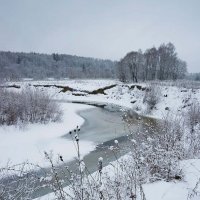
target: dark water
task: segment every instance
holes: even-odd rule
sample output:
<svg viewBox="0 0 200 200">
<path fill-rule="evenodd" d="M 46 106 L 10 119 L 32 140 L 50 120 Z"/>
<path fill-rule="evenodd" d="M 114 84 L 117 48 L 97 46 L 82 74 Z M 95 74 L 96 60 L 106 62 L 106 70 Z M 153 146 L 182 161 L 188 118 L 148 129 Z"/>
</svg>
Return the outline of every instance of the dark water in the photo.
<svg viewBox="0 0 200 200">
<path fill-rule="evenodd" d="M 109 148 L 111 146 L 115 146 L 114 140 L 117 139 L 119 142 L 119 149 L 117 153 L 118 156 L 122 156 L 130 151 L 128 147 L 131 145 L 130 137 L 130 133 L 135 135 L 139 131 L 151 133 L 151 127 L 155 127 L 157 122 L 154 119 L 142 117 L 138 117 L 136 114 L 131 116 L 123 113 L 120 107 L 111 105 L 98 104 L 96 108 L 91 109 L 79 112 L 78 114 L 83 117 L 85 121 L 79 133 L 79 139 L 82 140 L 93 141 L 96 145 L 96 149 L 92 151 L 83 158 L 89 172 L 92 173 L 97 170 L 97 164 L 99 156 L 104 158 L 103 165 L 105 166 L 116 159 L 115 155 L 113 153 Z M 33 198 L 42 196 L 52 191 L 46 188 L 42 188 L 33 193 Z M 76 171 L 77 169 L 77 160 L 73 160 L 64 164 L 71 170 Z M 62 136 L 64 137 L 62 138 L 71 139 L 71 135 L 67 134 Z M 123 119 L 128 119 L 129 123 L 128 123 Z M 69 184 L 66 180 L 65 185 L 66 186 Z M 67 151 L 67 145 L 66 148 Z M 59 167 L 62 168 L 62 166 Z"/>
</svg>

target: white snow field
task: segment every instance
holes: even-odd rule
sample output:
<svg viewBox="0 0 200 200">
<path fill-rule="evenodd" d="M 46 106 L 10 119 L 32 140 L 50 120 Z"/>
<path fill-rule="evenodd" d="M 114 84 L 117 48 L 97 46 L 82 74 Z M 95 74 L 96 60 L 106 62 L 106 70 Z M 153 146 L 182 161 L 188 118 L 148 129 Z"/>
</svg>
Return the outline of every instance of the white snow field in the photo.
<svg viewBox="0 0 200 200">
<path fill-rule="evenodd" d="M 136 85 L 144 87 L 148 87 L 149 83 L 139 83 L 125 84 L 115 80 L 69 80 L 53 81 L 38 81 L 14 82 L 9 85 L 14 84 L 22 86 L 21 88 L 28 86 L 33 88 L 33 85 L 51 85 L 68 86 L 79 91 L 71 92 L 72 91 L 61 92 L 62 88 L 50 87 L 38 87 L 43 90 L 47 90 L 52 96 L 55 99 L 74 101 L 85 101 L 94 102 L 111 103 L 122 106 L 126 108 L 132 108 L 137 112 L 141 114 L 150 116 L 156 118 L 161 118 L 167 114 L 165 113 L 170 113 L 175 115 L 180 114 L 186 110 L 193 100 L 196 100 L 200 102 L 200 83 L 191 83 L 195 86 L 192 90 L 190 86 L 191 82 L 183 82 L 183 83 L 168 81 L 170 82 L 155 82 L 153 86 L 158 86 L 160 89 L 160 100 L 156 106 L 157 107 L 151 111 L 153 112 L 146 114 L 146 104 L 142 101 L 146 92 L 136 87 L 130 89 L 130 86 Z M 85 93 L 84 90 L 91 91 L 108 86 L 117 84 L 116 86 L 110 89 L 105 90 L 106 95 L 102 94 L 93 95 Z M 15 89 L 11 88 L 10 90 L 18 91 L 20 89 Z M 78 96 L 82 94 L 85 96 Z"/>
<path fill-rule="evenodd" d="M 169 182 L 159 181 L 154 183 L 148 184 L 143 185 L 145 196 L 147 200 L 189 200 L 187 199 L 195 200 L 199 200 L 200 196 L 193 196 L 192 190 L 194 189 L 196 185 L 200 178 L 200 159 L 190 159 L 192 160 L 187 160 L 181 161 L 181 167 L 184 173 L 184 181 L 179 181 Z M 196 191 L 199 193 L 200 191 L 200 187 L 198 186 Z"/>
<path fill-rule="evenodd" d="M 64 135 L 70 131 L 76 128 L 77 125 L 80 126 L 84 123 L 84 119 L 80 117 L 77 113 L 77 111 L 88 109 L 92 108 L 92 106 L 77 104 L 67 103 L 62 103 L 61 105 L 64 112 L 63 118 L 61 122 L 52 122 L 48 124 L 30 124 L 23 128 L 16 127 L 14 126 L 0 127 L 0 166 L 5 166 L 10 160 L 10 164 L 18 164 L 27 161 L 44 166 L 46 166 L 50 163 L 45 162 L 44 155 L 44 151 L 50 152 L 51 151 L 55 154 L 61 154 L 66 157 L 66 161 L 72 159 L 76 156 L 76 152 L 72 141 L 65 139 L 60 137 Z M 93 150 L 94 146 L 93 142 L 85 141 L 80 141 L 80 145 L 82 150 L 82 154 L 84 155 Z"/>
<path fill-rule="evenodd" d="M 60 88 L 53 87 L 45 88 L 41 87 L 42 90 L 46 90 L 51 94 L 53 98 L 58 100 L 77 101 L 111 103 L 119 105 L 125 108 L 131 108 L 141 114 L 161 119 L 168 113 L 174 115 L 183 115 L 194 100 L 200 102 L 200 83 L 195 88 L 191 89 L 187 83 L 181 85 L 173 82 L 162 82 L 157 84 L 160 88 L 160 100 L 154 109 L 148 114 L 145 112 L 147 107 L 143 100 L 145 93 L 144 91 L 135 87 L 131 89 L 130 86 L 135 85 L 146 87 L 149 83 L 128 84 L 124 84 L 118 81 L 112 80 L 65 80 L 63 81 L 39 81 L 15 82 L 16 86 L 21 84 L 22 88 L 29 84 L 30 87 L 35 87 L 32 85 L 40 85 L 44 84 L 49 85 L 57 85 L 68 86 L 79 91 L 74 92 L 68 91 L 62 93 Z M 59 137 L 73 128 L 77 125 L 81 125 L 84 121 L 74 113 L 79 109 L 86 109 L 90 107 L 82 105 L 77 106 L 70 104 L 63 104 L 66 111 L 63 123 L 59 124 L 39 125 L 29 125 L 27 130 L 24 131 L 15 129 L 15 127 L 4 128 L 0 128 L 0 145 L 1 149 L 0 154 L 1 160 L 1 164 L 6 164 L 8 157 L 15 163 L 30 158 L 32 162 L 42 163 L 43 160 L 42 153 L 44 149 L 52 149 L 60 153 L 67 155 L 68 152 L 66 147 L 72 145 L 70 141 L 68 142 L 60 138 Z M 184 180 L 171 182 L 158 181 L 156 182 L 143 185 L 146 200 L 200 200 L 199 196 L 191 196 L 188 198 L 200 178 L 200 159 L 195 159 L 191 160 L 185 160 L 180 162 L 184 176 Z M 105 91 L 106 94 L 99 94 L 95 95 L 86 93 L 82 90 L 92 91 L 107 86 L 113 85 L 116 84 L 116 86 Z M 89 142 L 82 142 L 84 154 L 91 150 L 94 146 Z M 45 200 L 50 200 L 54 199 L 54 194 L 50 194 L 38 199 Z M 69 159 L 73 157 L 74 153 L 69 153 Z M 197 185 L 196 191 L 200 192 L 199 186 Z M 16 91 L 19 89 L 11 89 Z M 73 148 L 69 148 L 71 152 Z"/>
</svg>

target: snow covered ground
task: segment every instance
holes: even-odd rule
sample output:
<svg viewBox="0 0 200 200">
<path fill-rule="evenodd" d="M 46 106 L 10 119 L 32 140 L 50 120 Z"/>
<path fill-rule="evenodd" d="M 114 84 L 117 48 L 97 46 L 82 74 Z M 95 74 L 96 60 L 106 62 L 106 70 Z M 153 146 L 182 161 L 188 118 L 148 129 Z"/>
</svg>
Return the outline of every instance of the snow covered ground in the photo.
<svg viewBox="0 0 200 200">
<path fill-rule="evenodd" d="M 92 106 L 83 105 L 79 104 L 66 103 L 62 103 L 61 105 L 64 112 L 63 118 L 61 122 L 52 123 L 46 124 L 34 124 L 28 125 L 24 128 L 15 127 L 15 126 L 4 127 L 0 127 L 0 166 L 6 166 L 7 162 L 10 161 L 10 164 L 18 164 L 28 160 L 29 161 L 35 164 L 40 164 L 38 165 L 44 166 L 48 165 L 44 158 L 44 151 L 50 152 L 51 151 L 56 154 L 61 154 L 65 156 L 66 160 L 71 160 L 76 154 L 76 152 L 72 142 L 68 140 L 60 137 L 70 132 L 69 131 L 74 129 L 77 125 L 80 126 L 84 123 L 84 119 L 80 117 L 77 113 L 77 111 L 88 109 L 92 108 Z M 89 152 L 94 149 L 94 143 L 87 141 L 80 141 L 83 156 Z"/>
<path fill-rule="evenodd" d="M 40 85 L 44 84 L 49 85 L 57 85 L 68 86 L 78 91 L 74 92 L 69 91 L 65 92 L 61 92 L 61 88 L 51 87 L 47 88 L 41 87 L 42 90 L 46 90 L 51 94 L 54 99 L 61 100 L 94 102 L 113 103 L 128 108 L 132 108 L 139 113 L 161 119 L 164 116 L 168 113 L 175 115 L 182 115 L 190 106 L 194 100 L 200 102 L 200 86 L 192 89 L 188 87 L 180 86 L 177 87 L 170 83 L 163 83 L 159 85 L 161 93 L 160 94 L 160 100 L 154 109 L 150 113 L 146 114 L 147 106 L 143 101 L 145 95 L 145 91 L 137 87 L 131 88 L 132 84 L 126 84 L 113 80 L 64 80 L 62 81 L 33 81 L 20 83 L 20 82 L 14 83 L 17 85 L 35 87 L 32 85 Z M 29 126 L 29 131 L 25 131 L 17 130 L 13 127 L 9 127 L 6 131 L 2 127 L 0 130 L 0 145 L 1 149 L 0 153 L 1 163 L 5 164 L 7 158 L 11 158 L 13 162 L 17 162 L 23 159 L 31 158 L 31 161 L 41 162 L 42 157 L 40 157 L 44 148 L 51 149 L 56 149 L 56 151 L 66 155 L 66 141 L 58 137 L 74 128 L 77 124 L 81 125 L 84 121 L 74 113 L 78 108 L 70 107 L 64 119 L 65 123 L 54 125 L 49 125 L 45 127 L 44 125 L 35 126 L 33 125 Z M 180 161 L 184 176 L 184 181 L 168 182 L 161 181 L 143 185 L 144 193 L 145 191 L 146 200 L 186 200 L 191 193 L 200 177 L 200 160 L 198 159 Z M 102 94 L 89 94 L 82 91 L 84 90 L 91 91 L 108 86 L 112 85 L 117 84 L 116 86 L 105 91 L 106 95 Z M 85 141 L 81 149 L 85 149 L 85 153 L 91 150 L 94 145 Z M 53 194 L 41 198 L 42 200 L 53 199 Z M 144 83 L 137 84 L 142 87 L 147 87 L 148 84 Z M 200 197 L 195 196 L 190 199 L 195 200 L 200 199 Z M 24 153 L 24 146 L 31 150 Z M 79 109 L 89 108 L 81 105 Z M 73 154 L 70 154 L 69 158 L 73 158 Z M 16 157 L 11 155 L 16 155 L 16 151 L 18 155 Z M 11 88 L 16 91 L 20 90 Z M 13 130 L 15 130 L 14 136 L 13 134 Z M 70 118 L 70 124 L 68 122 Z"/>
<path fill-rule="evenodd" d="M 189 200 L 187 199 L 194 200 L 198 200 L 200 199 L 200 195 L 194 195 L 193 191 L 196 185 L 200 179 L 200 160 L 198 159 L 193 159 L 189 160 L 181 161 L 181 168 L 183 171 L 184 176 L 184 180 L 182 181 L 167 182 L 163 181 L 158 181 L 154 183 L 151 183 L 143 185 L 143 188 L 146 200 Z M 113 166 L 116 166 L 116 161 L 115 161 L 111 163 L 113 164 L 107 166 L 103 168 L 103 173 L 110 176 L 111 177 L 115 170 Z M 38 200 L 54 200 L 55 196 L 53 192 L 42 197 L 35 199 Z M 122 157 L 121 157 L 118 162 L 120 162 L 124 159 L 125 160 L 130 158 L 126 155 Z M 65 190 L 69 195 L 70 193 L 70 188 L 66 186 Z M 196 191 L 200 194 L 200 185 L 196 187 Z M 92 174 L 93 177 L 97 177 L 96 172 Z"/>
<path fill-rule="evenodd" d="M 168 182 L 160 181 L 154 183 L 142 185 L 145 193 L 145 196 L 147 200 L 189 200 L 187 199 L 195 200 L 199 200 L 200 198 L 200 184 L 196 189 L 197 192 L 198 190 L 199 195 L 195 196 L 195 194 L 193 197 L 193 191 L 196 185 L 200 179 L 200 160 L 198 159 L 190 159 L 192 160 L 187 160 L 181 161 L 181 168 L 183 171 L 185 176 L 183 181 L 172 182 Z"/>
<path fill-rule="evenodd" d="M 147 105 L 143 101 L 145 91 L 135 87 L 129 88 L 135 84 L 144 88 L 149 86 L 147 85 L 150 83 L 127 84 L 122 83 L 116 80 L 69 80 L 53 81 L 32 81 L 9 83 L 12 84 L 21 85 L 22 87 L 29 86 L 33 87 L 33 85 L 52 85 L 67 86 L 77 90 L 76 92 L 67 91 L 65 92 L 61 92 L 62 88 L 50 87 L 38 87 L 43 90 L 47 90 L 51 94 L 54 99 L 81 101 L 99 102 L 116 104 L 128 108 L 132 108 L 136 111 L 141 114 L 150 116 L 156 118 L 161 118 L 169 112 L 176 115 L 177 114 L 185 111 L 190 106 L 192 101 L 195 100 L 200 101 L 200 83 L 195 85 L 195 89 L 191 89 L 187 83 L 183 84 L 171 82 L 159 82 L 153 85 L 160 87 L 160 101 L 152 111 L 151 113 L 146 114 L 146 109 Z M 108 86 L 112 85 L 116 84 L 116 86 L 112 88 L 105 91 L 106 95 L 102 94 L 92 95 L 94 94 L 88 94 L 82 91 L 91 91 Z M 16 91 L 20 89 L 15 89 L 11 89 Z M 85 96 L 79 96 L 83 94 Z M 175 86 L 178 85 L 178 87 Z"/>
</svg>

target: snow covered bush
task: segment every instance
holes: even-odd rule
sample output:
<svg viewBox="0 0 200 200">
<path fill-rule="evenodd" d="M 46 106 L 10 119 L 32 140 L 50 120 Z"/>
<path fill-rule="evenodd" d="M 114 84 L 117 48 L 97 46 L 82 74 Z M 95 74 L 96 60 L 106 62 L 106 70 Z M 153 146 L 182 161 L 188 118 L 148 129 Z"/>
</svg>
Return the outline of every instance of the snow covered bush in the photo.
<svg viewBox="0 0 200 200">
<path fill-rule="evenodd" d="M 163 179 L 168 181 L 172 179 L 180 179 L 181 177 L 181 171 L 179 167 L 179 161 L 183 158 L 184 154 L 184 150 L 183 131 L 182 121 L 176 117 L 174 118 L 171 116 L 167 115 L 163 120 L 159 128 L 159 133 L 156 134 L 151 141 L 151 144 L 152 152 L 149 156 L 149 163 L 148 165 L 150 173 L 152 176 L 152 178 L 159 179 Z"/>
<path fill-rule="evenodd" d="M 54 101 L 51 99 L 50 95 L 47 94 L 37 89 L 34 89 L 36 90 L 26 88 L 20 92 L 14 92 L 1 89 L 0 90 L 0 124 L 12 125 L 20 123 L 46 123 L 50 121 L 57 121 L 61 118 L 62 114 L 58 104 Z"/>
<path fill-rule="evenodd" d="M 145 93 L 143 100 L 144 101 L 142 102 L 147 104 L 147 112 L 149 112 L 153 109 L 155 108 L 156 104 L 158 104 L 160 100 L 161 92 L 160 87 L 157 86 L 153 84 L 151 84 L 146 88 Z"/>
<path fill-rule="evenodd" d="M 200 123 L 200 103 L 197 101 L 193 101 L 191 106 L 190 106 L 186 115 L 188 116 L 186 116 L 188 120 L 189 126 L 190 127 L 192 132 L 193 132 L 196 125 Z"/>
<path fill-rule="evenodd" d="M 41 179 L 46 186 L 52 189 L 56 198 L 56 199 L 69 200 L 94 200 L 98 199 L 115 200 L 127 200 L 132 199 L 145 200 L 145 198 L 141 184 L 142 184 L 144 180 L 141 175 L 141 170 L 139 170 L 139 164 L 130 155 L 124 158 L 120 158 L 117 153 L 121 147 L 120 147 L 118 142 L 116 139 L 110 149 L 116 158 L 116 161 L 110 163 L 107 167 L 103 168 L 104 161 L 101 156 L 97 161 L 97 171 L 93 173 L 90 173 L 82 158 L 79 157 L 77 151 L 77 170 L 73 169 L 69 169 L 63 160 L 62 156 L 59 156 L 59 161 L 63 164 L 61 170 L 52 162 L 52 158 L 46 153 L 46 157 L 51 164 L 51 171 L 48 172 L 47 176 L 48 178 L 45 177 Z M 70 183 L 68 188 L 64 188 L 66 182 Z M 74 142 L 77 140 L 74 138 Z M 78 142 L 77 147 L 78 150 Z"/>
<path fill-rule="evenodd" d="M 187 157 L 190 158 L 199 158 L 200 150 L 200 103 L 197 101 L 193 101 L 191 105 L 189 107 L 187 111 L 185 116 L 186 124 L 186 132 L 185 130 L 186 136 L 186 149 Z"/>
<path fill-rule="evenodd" d="M 33 172 L 40 169 L 36 166 L 29 163 L 20 163 L 22 164 L 14 165 L 9 165 L 9 164 L 5 167 L 4 168 L 0 168 L 0 199 L 3 200 L 9 200 L 13 199 L 13 200 L 17 199 L 22 200 L 28 200 L 32 199 L 32 196 L 33 192 L 39 188 L 38 182 L 38 178 L 36 174 L 36 173 Z"/>
<path fill-rule="evenodd" d="M 140 180 L 143 180 L 143 182 L 153 182 L 159 180 L 164 180 L 169 181 L 173 179 L 182 179 L 181 171 L 179 166 L 179 162 L 184 156 L 184 151 L 183 130 L 182 121 L 177 118 L 172 118 L 172 116 L 167 115 L 163 120 L 156 125 L 151 126 L 151 121 L 146 123 L 146 128 L 144 129 L 139 128 L 137 133 L 132 132 L 131 136 L 133 143 L 130 147 L 132 156 L 134 161 L 138 166 L 140 173 Z M 141 119 L 139 123 L 144 123 Z"/>
</svg>

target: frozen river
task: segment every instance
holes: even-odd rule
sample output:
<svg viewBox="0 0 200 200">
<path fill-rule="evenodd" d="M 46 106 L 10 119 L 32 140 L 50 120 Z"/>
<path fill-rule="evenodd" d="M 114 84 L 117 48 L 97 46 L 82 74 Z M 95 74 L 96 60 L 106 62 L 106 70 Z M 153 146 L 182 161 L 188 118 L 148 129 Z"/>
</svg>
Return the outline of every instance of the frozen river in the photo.
<svg viewBox="0 0 200 200">
<path fill-rule="evenodd" d="M 114 139 L 119 141 L 119 147 L 118 155 L 121 156 L 129 152 L 130 150 L 129 146 L 131 146 L 130 133 L 135 134 L 140 130 L 141 132 L 142 130 L 146 131 L 149 127 L 148 123 L 154 123 L 153 119 L 143 117 L 139 117 L 136 115 L 132 118 L 132 122 L 131 127 L 124 121 L 124 112 L 122 112 L 121 108 L 117 106 L 111 105 L 99 105 L 92 109 L 81 111 L 77 113 L 85 120 L 85 121 L 81 128 L 79 135 L 80 141 L 90 141 L 95 143 L 96 148 L 92 151 L 86 155 L 85 155 L 83 159 L 86 165 L 88 170 L 92 173 L 97 170 L 97 164 L 99 156 L 104 158 L 104 163 L 103 161 L 104 166 L 108 165 L 110 162 L 115 160 L 116 158 L 112 151 L 108 148 L 115 145 Z M 46 194 L 52 191 L 48 190 L 48 189 L 42 188 L 35 193 L 33 197 L 38 197 Z M 77 170 L 77 162 L 74 158 L 74 160 L 67 162 L 66 165 L 70 168 L 68 169 Z M 66 134 L 61 137 L 71 140 L 70 134 Z M 66 151 L 71 151 L 70 147 L 66 146 Z M 66 187 L 68 184 L 66 181 Z M 74 134 L 73 132 L 72 138 Z"/>
</svg>

